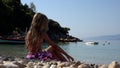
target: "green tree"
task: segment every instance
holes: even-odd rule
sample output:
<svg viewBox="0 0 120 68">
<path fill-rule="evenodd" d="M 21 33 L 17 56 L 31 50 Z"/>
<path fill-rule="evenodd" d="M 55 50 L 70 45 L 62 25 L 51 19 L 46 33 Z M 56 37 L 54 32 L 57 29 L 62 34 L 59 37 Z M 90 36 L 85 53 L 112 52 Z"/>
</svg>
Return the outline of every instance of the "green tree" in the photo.
<svg viewBox="0 0 120 68">
<path fill-rule="evenodd" d="M 20 28 L 22 31 L 25 31 L 26 27 L 29 27 L 33 16 L 35 12 L 30 9 L 27 4 L 23 5 L 21 4 L 20 0 L 0 0 L 0 34 L 4 34 L 11 33 L 15 28 L 16 27 Z"/>
<path fill-rule="evenodd" d="M 32 1 L 30 4 L 30 9 L 34 11 L 35 13 L 36 11 L 36 7 Z"/>
<path fill-rule="evenodd" d="M 23 5 L 20 0 L 0 0 L 0 34 L 5 35 L 9 33 L 9 34 L 13 32 L 15 29 L 20 33 L 21 33 L 26 31 L 26 28 L 29 28 L 34 14 L 35 14 L 36 8 L 34 4 L 33 3 L 32 1 L 30 4 L 30 6 L 29 6 L 26 4 Z M 55 40 L 59 38 L 60 37 L 66 37 L 64 36 L 68 35 L 68 31 L 71 29 L 66 27 L 61 27 L 61 26 L 58 22 L 51 19 L 49 19 L 49 25 L 48 23 L 49 29 L 48 34 L 50 37 L 51 38 Z M 17 30 L 16 28 L 17 26 Z"/>
</svg>

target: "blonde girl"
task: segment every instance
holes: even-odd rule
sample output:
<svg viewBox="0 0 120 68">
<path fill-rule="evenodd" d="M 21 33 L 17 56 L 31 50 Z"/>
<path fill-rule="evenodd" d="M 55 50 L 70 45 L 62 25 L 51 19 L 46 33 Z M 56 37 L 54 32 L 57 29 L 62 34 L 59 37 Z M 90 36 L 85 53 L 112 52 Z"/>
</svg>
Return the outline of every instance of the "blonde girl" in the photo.
<svg viewBox="0 0 120 68">
<path fill-rule="evenodd" d="M 44 14 L 40 13 L 36 13 L 33 18 L 32 21 L 31 25 L 28 32 L 27 33 L 26 37 L 25 38 L 25 43 L 26 43 L 25 45 L 28 51 L 28 53 L 26 57 L 28 59 L 32 59 L 37 58 L 41 60 L 49 60 L 47 59 L 52 60 L 67 61 L 74 61 L 74 59 L 69 55 L 61 48 L 52 41 L 48 36 L 46 32 L 48 31 L 48 19 Z M 43 41 L 47 42 L 49 45 L 46 49 L 42 50 L 42 47 L 41 49 Z"/>
</svg>

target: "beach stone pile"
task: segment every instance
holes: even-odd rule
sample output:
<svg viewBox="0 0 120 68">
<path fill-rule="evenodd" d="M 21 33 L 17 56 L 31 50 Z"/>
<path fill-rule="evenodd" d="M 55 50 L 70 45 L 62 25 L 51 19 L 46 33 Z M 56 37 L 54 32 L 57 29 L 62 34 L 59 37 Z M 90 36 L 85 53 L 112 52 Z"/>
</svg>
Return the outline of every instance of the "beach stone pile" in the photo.
<svg viewBox="0 0 120 68">
<path fill-rule="evenodd" d="M 99 65 L 93 64 L 81 63 L 80 61 L 72 62 L 68 62 L 54 61 L 41 61 L 37 59 L 38 60 L 30 60 L 17 58 L 13 59 L 13 57 L 11 61 L 9 56 L 6 61 L 6 59 L 1 59 L 0 57 L 0 68 L 120 68 L 120 64 L 118 62 L 114 61 L 109 64 L 104 65 L 106 64 Z"/>
</svg>

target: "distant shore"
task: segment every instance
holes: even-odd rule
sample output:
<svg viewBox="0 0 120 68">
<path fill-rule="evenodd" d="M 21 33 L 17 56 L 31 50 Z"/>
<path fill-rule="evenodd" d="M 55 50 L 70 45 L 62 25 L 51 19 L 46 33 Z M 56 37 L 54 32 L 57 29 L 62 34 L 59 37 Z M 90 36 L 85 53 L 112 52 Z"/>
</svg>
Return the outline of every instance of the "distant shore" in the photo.
<svg viewBox="0 0 120 68">
<path fill-rule="evenodd" d="M 0 68 L 120 68 L 120 63 L 119 63 L 115 61 L 114 61 L 109 64 L 93 64 L 83 63 L 79 61 L 67 62 L 55 61 L 51 60 L 53 61 L 41 61 L 38 59 L 34 59 L 30 60 L 26 59 L 23 57 L 20 58 L 11 56 L 4 56 L 0 55 Z M 105 61 L 104 59 L 103 61 Z"/>
</svg>

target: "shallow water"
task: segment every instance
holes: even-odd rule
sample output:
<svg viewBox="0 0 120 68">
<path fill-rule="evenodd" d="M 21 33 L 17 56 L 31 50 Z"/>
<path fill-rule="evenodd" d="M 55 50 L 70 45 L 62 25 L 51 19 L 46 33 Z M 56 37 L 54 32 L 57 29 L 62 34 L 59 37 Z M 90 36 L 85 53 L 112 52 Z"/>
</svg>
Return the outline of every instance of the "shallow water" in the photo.
<svg viewBox="0 0 120 68">
<path fill-rule="evenodd" d="M 77 62 L 78 60 L 82 62 L 89 63 L 104 64 L 108 64 L 112 62 L 113 61 L 118 61 L 120 64 L 120 40 L 114 40 L 110 41 L 109 40 L 110 44 L 106 43 L 103 39 L 101 42 L 100 40 L 98 45 L 86 45 L 82 42 L 78 42 L 74 43 L 70 42 L 72 43 L 56 43 L 62 48 L 73 57 L 74 57 L 74 58 Z M 27 52 L 24 45 L 12 45 L 4 44 L 0 44 L 0 55 L 5 55 L 12 56 L 21 57 L 25 56 Z M 44 43 L 43 46 L 43 48 L 47 47 L 47 44 Z"/>
</svg>

